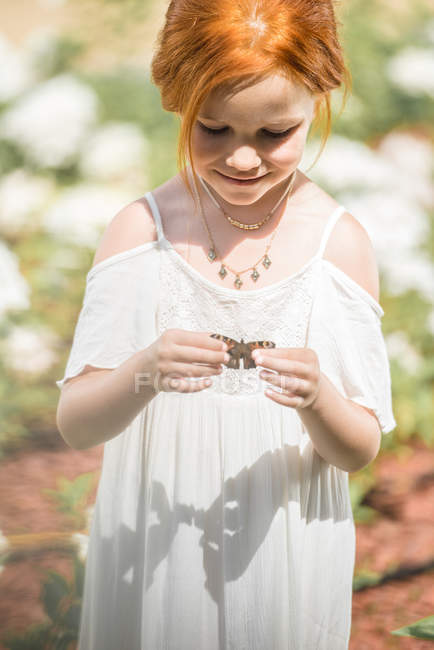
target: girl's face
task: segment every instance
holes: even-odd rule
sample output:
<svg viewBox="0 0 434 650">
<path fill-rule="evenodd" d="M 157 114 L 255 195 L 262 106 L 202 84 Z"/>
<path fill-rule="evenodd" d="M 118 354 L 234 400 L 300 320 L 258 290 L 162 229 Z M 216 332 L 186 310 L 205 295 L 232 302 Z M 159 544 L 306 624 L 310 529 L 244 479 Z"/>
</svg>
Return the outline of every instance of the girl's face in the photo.
<svg viewBox="0 0 434 650">
<path fill-rule="evenodd" d="M 223 94 L 218 90 L 212 92 L 201 106 L 193 131 L 192 142 L 193 149 L 192 154 L 197 172 L 224 200 L 233 205 L 253 204 L 280 183 L 285 188 L 289 176 L 297 167 L 302 157 L 308 133 L 314 115 L 315 98 L 305 86 L 288 80 L 280 75 L 273 75 L 231 96 Z M 227 176 L 240 179 L 258 179 L 249 183 L 242 184 L 229 181 Z"/>
</svg>

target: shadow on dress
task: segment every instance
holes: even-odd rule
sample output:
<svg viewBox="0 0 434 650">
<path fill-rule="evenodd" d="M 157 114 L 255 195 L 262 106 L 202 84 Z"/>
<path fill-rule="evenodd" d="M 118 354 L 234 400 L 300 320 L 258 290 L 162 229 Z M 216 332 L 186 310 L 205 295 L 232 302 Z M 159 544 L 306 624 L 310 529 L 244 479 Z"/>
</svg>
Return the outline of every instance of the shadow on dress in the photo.
<svg viewBox="0 0 434 650">
<path fill-rule="evenodd" d="M 155 570 L 168 554 L 179 527 L 183 523 L 203 531 L 199 543 L 203 550 L 203 569 L 206 576 L 205 587 L 218 607 L 219 633 L 219 648 L 225 648 L 224 609 L 224 584 L 237 579 L 243 574 L 263 542 L 279 508 L 288 508 L 288 504 L 295 501 L 299 508 L 300 518 L 307 526 L 311 521 L 331 519 L 335 522 L 350 518 L 346 489 L 339 477 L 340 469 L 332 467 L 326 483 L 325 476 L 331 467 L 317 453 L 309 442 L 302 453 L 299 445 L 284 445 L 280 448 L 264 453 L 252 466 L 243 468 L 236 476 L 225 479 L 220 496 L 213 501 L 208 509 L 195 509 L 193 505 L 178 503 L 171 509 L 163 483 L 156 481 L 151 482 L 149 510 L 158 521 L 146 527 L 145 483 L 143 476 L 139 492 L 139 503 L 136 532 L 122 524 L 113 538 L 100 538 L 95 543 L 96 552 L 102 557 L 116 558 L 116 565 L 99 571 L 98 580 L 104 594 L 105 606 L 94 608 L 88 605 L 82 615 L 93 617 L 91 626 L 99 642 L 91 648 L 128 647 L 128 650 L 140 650 L 143 582 L 147 591 L 153 583 Z M 117 611 L 115 631 L 105 638 L 106 623 L 96 620 L 99 612 L 103 620 L 105 607 L 110 611 Z M 268 494 L 267 507 L 256 507 L 255 495 L 260 500 L 260 494 Z M 143 546 L 143 539 L 146 543 L 142 553 L 137 554 L 137 541 Z M 341 504 L 340 508 L 334 507 L 335 513 L 330 515 L 330 503 Z M 111 594 L 116 594 L 116 602 L 109 605 Z M 309 475 L 309 480 L 300 476 L 301 472 Z M 88 562 L 93 549 L 89 546 Z M 95 558 L 88 566 L 95 566 Z"/>
</svg>

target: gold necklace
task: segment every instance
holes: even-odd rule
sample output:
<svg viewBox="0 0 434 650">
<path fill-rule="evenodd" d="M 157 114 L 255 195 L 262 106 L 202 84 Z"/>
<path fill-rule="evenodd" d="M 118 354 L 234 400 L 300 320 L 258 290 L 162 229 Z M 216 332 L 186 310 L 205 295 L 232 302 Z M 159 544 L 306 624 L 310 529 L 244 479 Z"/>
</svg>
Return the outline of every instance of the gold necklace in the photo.
<svg viewBox="0 0 434 650">
<path fill-rule="evenodd" d="M 216 206 L 222 211 L 226 218 L 231 224 L 240 229 L 249 230 L 259 229 L 261 227 L 266 223 L 267 223 L 285 197 L 287 192 L 292 190 L 292 186 L 291 183 L 295 182 L 296 169 L 291 176 L 291 179 L 286 191 L 281 198 L 267 216 L 261 221 L 254 224 L 245 224 L 231 217 L 217 201 L 210 191 L 206 182 L 199 175 L 199 180 L 207 193 Z"/>
<path fill-rule="evenodd" d="M 262 261 L 263 266 L 268 269 L 272 262 L 268 254 L 272 242 L 276 233 L 276 229 L 271 236 L 267 245 L 264 255 L 260 257 L 254 265 L 240 271 L 236 271 L 227 264 L 222 263 L 218 273 L 223 280 L 227 273 L 228 268 L 236 277 L 234 284 L 237 289 L 240 289 L 243 283 L 239 276 L 252 269 L 251 279 L 256 282 L 260 275 L 256 267 Z M 218 254 L 207 222 L 205 217 L 201 199 L 194 182 L 193 186 L 196 197 L 199 201 L 201 216 L 207 231 L 209 239 L 211 243 L 207 257 L 211 263 L 217 258 Z M 297 168 L 291 176 L 289 183 L 284 193 L 270 213 L 267 220 L 271 217 L 287 194 L 291 194 L 295 181 Z M 245 224 L 240 224 L 239 228 L 247 225 Z M 215 203 L 221 208 L 210 194 Z M 251 224 L 257 227 L 260 227 L 256 224 Z M 199 176 L 200 180 L 202 181 L 201 177 Z"/>
</svg>

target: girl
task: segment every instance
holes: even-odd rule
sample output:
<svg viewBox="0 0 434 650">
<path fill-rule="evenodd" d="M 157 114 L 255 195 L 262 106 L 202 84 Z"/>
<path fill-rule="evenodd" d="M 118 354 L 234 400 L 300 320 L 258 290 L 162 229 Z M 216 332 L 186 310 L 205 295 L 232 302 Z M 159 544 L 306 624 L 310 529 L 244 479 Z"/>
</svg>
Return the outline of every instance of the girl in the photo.
<svg viewBox="0 0 434 650">
<path fill-rule="evenodd" d="M 369 236 L 356 219 L 298 169 L 310 127 L 325 110 L 325 140 L 330 126 L 330 92 L 347 81 L 331 0 L 171 0 L 152 63 L 153 80 L 161 91 L 163 108 L 180 116 L 179 174 L 119 211 L 107 228 L 86 279 L 86 291 L 64 377 L 56 383 L 62 391 L 57 414 L 58 429 L 70 447 L 83 450 L 104 442 L 104 458 L 90 534 L 81 617 L 79 650 L 344 650 L 349 643 L 355 544 L 355 531 L 348 488 L 348 474 L 369 464 L 378 453 L 382 434 L 394 429 L 389 366 L 381 328 L 382 308 L 378 301 L 378 270 Z M 183 166 L 187 149 L 190 166 Z"/>
</svg>

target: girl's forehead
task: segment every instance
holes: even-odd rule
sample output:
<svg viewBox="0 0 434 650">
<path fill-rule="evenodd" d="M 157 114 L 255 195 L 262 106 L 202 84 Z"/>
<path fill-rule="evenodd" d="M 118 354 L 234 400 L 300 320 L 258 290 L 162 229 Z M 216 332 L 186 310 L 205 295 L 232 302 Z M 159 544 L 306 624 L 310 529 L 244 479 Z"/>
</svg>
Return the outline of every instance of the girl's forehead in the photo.
<svg viewBox="0 0 434 650">
<path fill-rule="evenodd" d="M 259 117 L 268 118 L 272 117 L 277 120 L 298 115 L 309 109 L 314 99 L 312 93 L 304 85 L 289 80 L 283 77 L 270 76 L 257 83 L 248 86 L 238 91 L 229 91 L 217 88 L 211 92 L 201 106 L 200 115 L 206 118 L 220 120 L 236 120 L 238 115 L 244 119 L 246 114 L 253 113 Z"/>
</svg>

